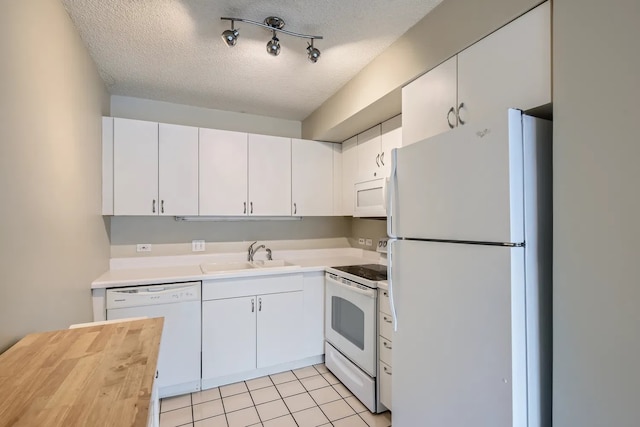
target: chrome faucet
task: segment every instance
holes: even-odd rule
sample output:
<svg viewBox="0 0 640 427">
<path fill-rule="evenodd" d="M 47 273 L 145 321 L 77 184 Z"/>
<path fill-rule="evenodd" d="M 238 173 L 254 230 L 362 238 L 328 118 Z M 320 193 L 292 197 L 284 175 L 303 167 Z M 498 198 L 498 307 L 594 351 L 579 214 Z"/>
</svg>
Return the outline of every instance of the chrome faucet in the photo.
<svg viewBox="0 0 640 427">
<path fill-rule="evenodd" d="M 271 260 L 273 259 L 272 257 L 272 253 L 271 249 L 267 248 L 266 247 L 267 256 L 267 260 Z"/>
<path fill-rule="evenodd" d="M 254 250 L 253 245 L 254 245 L 258 242 L 256 241 L 249 246 L 248 251 L 248 255 L 247 260 L 251 262 L 254 261 L 254 256 L 257 251 L 262 248 L 266 248 L 266 246 L 265 245 L 261 245 L 257 247 Z"/>
</svg>

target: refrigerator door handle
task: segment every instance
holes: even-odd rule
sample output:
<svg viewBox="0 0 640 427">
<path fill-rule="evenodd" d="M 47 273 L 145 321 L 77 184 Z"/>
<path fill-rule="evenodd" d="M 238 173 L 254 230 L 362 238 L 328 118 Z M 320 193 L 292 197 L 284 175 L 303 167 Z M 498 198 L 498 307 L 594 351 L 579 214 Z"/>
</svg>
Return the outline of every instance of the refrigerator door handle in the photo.
<svg viewBox="0 0 640 427">
<path fill-rule="evenodd" d="M 387 233 L 388 237 L 393 239 L 397 238 L 394 231 L 392 223 L 393 223 L 393 210 L 395 202 L 396 189 L 397 185 L 397 149 L 392 149 L 391 154 L 391 170 L 386 192 L 388 195 L 386 202 L 387 202 Z"/>
<path fill-rule="evenodd" d="M 388 271 L 388 278 L 389 298 L 390 308 L 393 320 L 393 324 L 394 332 L 397 332 L 398 326 L 398 322 L 395 303 L 394 304 L 393 283 L 393 244 L 398 240 L 395 238 L 390 238 L 387 243 L 387 249 Z"/>
</svg>

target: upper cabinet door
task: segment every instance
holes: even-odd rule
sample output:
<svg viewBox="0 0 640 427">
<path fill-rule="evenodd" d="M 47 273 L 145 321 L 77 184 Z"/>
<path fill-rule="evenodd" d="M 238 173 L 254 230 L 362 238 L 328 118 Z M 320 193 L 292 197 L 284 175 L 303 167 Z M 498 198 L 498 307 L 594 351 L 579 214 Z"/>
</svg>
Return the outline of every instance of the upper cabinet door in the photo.
<svg viewBox="0 0 640 427">
<path fill-rule="evenodd" d="M 458 104 L 464 104 L 460 111 L 460 121 L 466 123 L 477 122 L 479 118 L 512 108 L 525 110 L 551 102 L 551 48 L 550 5 L 548 1 L 461 52 L 458 56 Z"/>
<path fill-rule="evenodd" d="M 179 215 L 198 215 L 198 128 L 166 124 L 159 124 L 159 183 L 160 215 L 174 216 Z"/>
<path fill-rule="evenodd" d="M 380 174 L 381 177 L 389 177 L 391 168 L 391 149 L 402 147 L 402 117 L 400 115 L 381 123 L 381 148 L 380 161 L 381 165 Z"/>
<path fill-rule="evenodd" d="M 200 128 L 199 179 L 199 215 L 234 216 L 245 215 L 249 212 L 247 200 L 247 185 L 248 181 L 247 172 L 248 138 L 246 133 Z"/>
<path fill-rule="evenodd" d="M 159 210 L 158 187 L 158 123 L 126 119 L 115 118 L 113 131 L 114 193 L 114 215 L 158 215 Z"/>
<path fill-rule="evenodd" d="M 354 194 L 358 165 L 357 137 L 355 136 L 342 143 L 342 207 L 343 215 L 348 216 L 353 216 L 355 207 L 354 202 Z"/>
<path fill-rule="evenodd" d="M 249 177 L 249 214 L 264 216 L 290 216 L 292 212 L 291 205 L 291 138 L 249 134 L 249 153 L 248 157 Z"/>
<path fill-rule="evenodd" d="M 377 125 L 372 128 L 365 131 L 357 135 L 358 170 L 357 182 L 368 181 L 382 177 L 380 170 L 381 165 L 380 161 L 381 149 L 381 126 Z"/>
<path fill-rule="evenodd" d="M 333 144 L 324 142 L 296 139 L 292 139 L 292 216 L 328 216 L 333 215 Z"/>
<path fill-rule="evenodd" d="M 457 58 L 453 57 L 428 72 L 406 86 L 402 90 L 402 145 L 405 146 L 427 138 L 447 131 L 456 126 L 457 86 Z"/>
</svg>

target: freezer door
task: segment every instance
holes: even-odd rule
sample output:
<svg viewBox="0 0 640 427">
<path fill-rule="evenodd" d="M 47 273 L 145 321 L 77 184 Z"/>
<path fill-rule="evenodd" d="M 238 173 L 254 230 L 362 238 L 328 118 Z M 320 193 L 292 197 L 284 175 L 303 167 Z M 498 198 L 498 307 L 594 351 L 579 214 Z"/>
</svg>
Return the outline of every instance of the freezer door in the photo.
<svg viewBox="0 0 640 427">
<path fill-rule="evenodd" d="M 391 270 L 395 308 L 397 313 L 398 328 L 393 337 L 393 365 L 392 386 L 394 427 L 461 427 L 476 426 L 511 427 L 527 425 L 527 411 L 524 270 L 524 249 L 451 243 L 407 241 L 393 243 L 393 266 Z"/>
<path fill-rule="evenodd" d="M 393 235 L 400 237 L 430 239 L 519 243 L 524 241 L 523 151 L 522 114 L 519 110 L 510 110 L 471 127 L 465 126 L 397 150 L 396 174 L 393 178 Z"/>
</svg>

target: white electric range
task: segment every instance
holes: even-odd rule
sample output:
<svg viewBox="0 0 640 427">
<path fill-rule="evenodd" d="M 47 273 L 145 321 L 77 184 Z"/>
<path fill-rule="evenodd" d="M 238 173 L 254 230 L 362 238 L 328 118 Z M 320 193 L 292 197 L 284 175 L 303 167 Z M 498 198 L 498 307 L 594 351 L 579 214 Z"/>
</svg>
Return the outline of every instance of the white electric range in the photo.
<svg viewBox="0 0 640 427">
<path fill-rule="evenodd" d="M 369 264 L 327 268 L 325 280 L 325 365 L 371 412 L 381 412 L 387 409 L 380 404 L 376 385 L 378 355 L 377 354 L 377 315 L 378 311 L 377 296 L 377 281 L 387 280 L 387 266 L 380 264 Z M 384 245 L 379 243 L 380 248 Z"/>
</svg>

